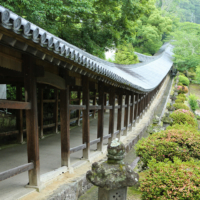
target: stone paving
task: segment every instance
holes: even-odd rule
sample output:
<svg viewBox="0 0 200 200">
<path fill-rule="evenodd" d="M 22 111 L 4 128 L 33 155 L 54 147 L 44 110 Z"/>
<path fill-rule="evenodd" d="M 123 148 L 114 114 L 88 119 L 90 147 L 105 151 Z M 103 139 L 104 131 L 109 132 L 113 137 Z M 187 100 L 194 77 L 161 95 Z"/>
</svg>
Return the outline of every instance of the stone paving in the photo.
<svg viewBox="0 0 200 200">
<path fill-rule="evenodd" d="M 6 200 L 27 199 L 37 200 L 40 199 L 47 199 L 48 194 L 53 193 L 54 188 L 59 187 L 56 184 L 53 189 L 51 184 L 47 185 L 40 193 L 36 192 L 34 188 L 27 188 L 23 187 L 28 184 L 28 173 L 24 171 L 24 173 L 0 182 L 0 199 Z M 61 163 L 60 142 L 60 134 L 54 134 L 48 137 L 47 137 L 39 142 L 40 150 L 40 161 L 41 169 L 40 173 L 41 175 L 56 169 L 60 167 Z M 15 145 L 15 146 L 0 150 L 0 172 L 16 167 L 23 164 L 27 163 L 27 148 L 26 143 L 22 145 Z M 143 117 L 133 130 L 129 132 L 127 137 L 122 137 L 122 142 L 128 142 L 134 137 L 149 123 L 149 119 L 152 115 L 161 98 L 167 84 L 169 78 L 167 78 L 163 86 L 158 94 L 147 111 L 144 113 Z M 71 155 L 71 161 L 74 174 L 70 176 L 72 180 L 76 179 L 76 175 L 85 174 L 88 169 L 90 169 L 91 163 L 89 163 L 85 160 L 81 160 L 82 154 L 82 150 Z M 82 127 L 76 127 L 71 130 L 70 135 L 70 146 L 73 147 L 81 144 L 82 140 Z M 97 139 L 97 119 L 90 120 L 90 134 L 91 140 Z M 107 155 L 105 150 L 103 154 L 96 151 L 96 145 L 92 145 L 91 149 L 93 160 Z M 105 135 L 108 134 L 108 121 L 109 116 L 108 111 L 105 115 L 105 119 L 104 131 Z M 69 176 L 65 174 L 59 176 L 59 184 L 66 183 L 67 179 L 61 180 L 63 176 Z M 106 149 L 107 142 L 105 139 L 104 144 L 104 149 Z M 85 163 L 86 166 L 79 170 L 81 165 Z M 117 119 L 115 119 L 115 130 L 116 128 L 116 123 Z M 26 197 L 22 198 L 25 195 L 27 195 Z M 26 194 L 30 193 L 29 195 Z"/>
</svg>

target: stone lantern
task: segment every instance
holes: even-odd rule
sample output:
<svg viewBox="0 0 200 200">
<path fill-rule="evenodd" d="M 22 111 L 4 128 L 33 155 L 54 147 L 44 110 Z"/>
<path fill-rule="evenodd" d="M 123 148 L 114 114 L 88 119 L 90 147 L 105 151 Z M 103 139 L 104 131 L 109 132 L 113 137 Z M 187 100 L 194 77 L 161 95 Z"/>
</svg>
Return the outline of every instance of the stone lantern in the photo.
<svg viewBox="0 0 200 200">
<path fill-rule="evenodd" d="M 98 200 L 126 200 L 127 194 L 127 187 L 130 187 L 138 183 L 139 179 L 139 175 L 133 171 L 129 165 L 125 165 L 124 161 L 123 160 L 125 156 L 125 147 L 123 143 L 118 141 L 118 139 L 115 139 L 109 144 L 107 148 L 108 152 L 107 157 L 108 157 L 107 161 L 102 163 L 98 163 L 96 162 L 92 164 L 92 170 L 88 171 L 86 175 L 86 178 L 93 184 L 99 187 L 98 194 Z"/>
</svg>

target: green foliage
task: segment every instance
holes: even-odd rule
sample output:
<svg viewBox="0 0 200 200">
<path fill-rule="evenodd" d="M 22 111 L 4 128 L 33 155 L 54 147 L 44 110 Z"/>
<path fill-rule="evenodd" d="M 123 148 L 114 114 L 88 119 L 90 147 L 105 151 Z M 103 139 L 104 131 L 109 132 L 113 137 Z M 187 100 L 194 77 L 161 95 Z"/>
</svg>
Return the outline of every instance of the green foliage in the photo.
<svg viewBox="0 0 200 200">
<path fill-rule="evenodd" d="M 167 33 L 168 35 L 172 29 L 172 22 L 170 18 L 168 17 L 163 17 L 160 12 L 154 5 L 154 1 L 150 1 L 152 5 L 151 6 L 151 11 L 145 15 L 143 16 L 138 20 L 135 22 L 139 25 L 135 28 L 136 30 L 136 36 L 134 40 L 133 39 L 133 44 L 137 52 L 142 53 L 153 55 L 157 52 L 162 45 L 163 43 L 163 39 Z"/>
<path fill-rule="evenodd" d="M 179 94 L 182 93 L 183 94 L 184 93 L 188 93 L 188 89 L 187 86 L 178 86 L 177 89 Z"/>
<path fill-rule="evenodd" d="M 135 27 L 137 26 L 136 21 L 143 15 L 151 11 L 151 4 L 149 0 L 136 1 L 122 0 L 109 0 L 111 1 L 103 0 L 45 0 L 41 1 L 37 0 L 33 0 L 29 1 L 25 0 L 0 0 L 0 4 L 37 25 L 57 36 L 74 45 L 94 55 L 104 58 L 104 53 L 106 49 L 116 47 L 124 41 L 131 42 L 135 36 Z"/>
<path fill-rule="evenodd" d="M 115 63 L 120 64 L 128 65 L 131 64 L 135 64 L 139 62 L 137 55 L 134 54 L 134 49 L 131 43 L 127 44 L 124 44 L 119 46 L 115 55 Z"/>
<path fill-rule="evenodd" d="M 171 112 L 170 116 L 173 120 L 173 121 L 172 125 L 177 124 L 187 124 L 191 125 L 195 127 L 197 127 L 197 123 L 195 119 L 196 118 L 191 117 L 190 115 L 185 112 L 186 113 L 180 112 L 176 112 L 176 111 L 172 113 Z"/>
<path fill-rule="evenodd" d="M 179 99 L 181 98 L 177 99 L 176 98 L 175 103 L 184 103 L 184 99 Z"/>
<path fill-rule="evenodd" d="M 173 112 L 176 113 L 183 113 L 188 115 L 193 118 L 194 118 L 194 115 L 191 111 L 183 109 L 179 109 Z"/>
<path fill-rule="evenodd" d="M 188 97 L 188 101 L 190 105 L 192 110 L 194 111 L 199 108 L 197 100 L 198 99 L 196 95 L 194 94 L 190 94 Z"/>
<path fill-rule="evenodd" d="M 179 126 L 179 129 L 171 127 L 173 128 L 154 134 L 151 135 L 147 138 L 141 140 L 137 143 L 136 148 L 136 154 L 140 157 L 143 164 L 141 167 L 146 168 L 150 160 L 153 158 L 158 162 L 162 162 L 167 158 L 172 161 L 173 161 L 174 157 L 175 156 L 179 158 L 183 161 L 185 161 L 190 160 L 191 156 L 193 158 L 200 158 L 200 134 L 196 129 L 185 126 Z"/>
<path fill-rule="evenodd" d="M 184 22 L 186 23 L 180 23 L 179 28 L 174 31 L 176 32 L 172 32 L 169 38 L 168 38 L 171 42 L 174 47 L 173 51 L 174 53 L 174 63 L 177 66 L 178 70 L 183 71 L 193 68 L 195 69 L 199 64 L 200 62 L 200 58 L 199 54 L 200 50 L 200 36 L 199 38 L 200 25 L 192 23 Z"/>
<path fill-rule="evenodd" d="M 187 99 L 185 95 L 184 94 L 180 94 L 176 97 L 179 98 L 184 98 L 185 101 Z"/>
<path fill-rule="evenodd" d="M 181 109 L 189 110 L 189 107 L 187 106 L 183 103 L 174 103 L 173 106 L 176 110 Z"/>
<path fill-rule="evenodd" d="M 152 159 L 152 160 L 149 164 L 149 170 L 145 171 L 144 175 L 140 181 L 140 189 L 142 192 L 142 200 L 163 199 L 161 200 L 177 199 L 186 200 L 193 199 L 195 200 L 200 199 L 200 161 L 196 161 L 192 160 L 186 162 L 182 162 L 179 158 L 174 158 L 174 163 L 166 159 L 165 162 L 161 162 L 157 163 L 156 159 Z"/>
<path fill-rule="evenodd" d="M 179 82 L 183 84 L 184 85 L 188 86 L 190 82 L 188 78 L 184 76 L 180 75 L 179 76 Z"/>
<path fill-rule="evenodd" d="M 196 73 L 195 80 L 198 82 L 196 83 L 200 83 L 200 66 L 197 66 L 196 69 Z"/>
</svg>

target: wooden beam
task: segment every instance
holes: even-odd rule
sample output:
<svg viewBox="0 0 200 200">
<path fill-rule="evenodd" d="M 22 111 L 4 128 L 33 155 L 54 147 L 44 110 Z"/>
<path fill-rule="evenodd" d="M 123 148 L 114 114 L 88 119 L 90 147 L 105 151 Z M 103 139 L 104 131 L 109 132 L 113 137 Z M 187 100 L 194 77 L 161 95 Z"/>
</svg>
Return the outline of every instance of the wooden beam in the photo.
<svg viewBox="0 0 200 200">
<path fill-rule="evenodd" d="M 55 133 L 58 133 L 58 89 L 54 89 L 54 96 L 55 100 L 54 109 L 54 116 L 55 130 L 54 129 Z"/>
<path fill-rule="evenodd" d="M 99 90 L 98 88 L 99 94 L 99 105 L 101 105 L 101 109 L 98 112 L 98 117 L 97 138 L 100 138 L 100 142 L 97 145 L 97 149 L 98 151 L 102 151 L 103 149 L 103 144 L 104 128 L 104 105 L 105 105 L 104 103 L 105 99 L 104 90 L 104 84 L 103 82 L 99 82 Z"/>
<path fill-rule="evenodd" d="M 24 172 L 30 170 L 34 169 L 34 163 L 30 162 L 32 163 L 28 163 L 17 167 L 6 171 L 0 173 L 0 181 L 2 181 L 9 178 Z"/>
<path fill-rule="evenodd" d="M 135 123 L 134 124 L 136 123 L 136 120 L 138 116 L 138 110 L 139 102 L 138 102 L 139 98 L 139 94 L 136 94 L 135 96 L 135 100 L 137 103 L 135 104 L 134 111 L 134 119 Z"/>
<path fill-rule="evenodd" d="M 22 144 L 23 142 L 23 110 L 19 109 L 21 110 L 17 110 L 16 116 L 16 120 L 17 130 L 19 130 L 18 141 L 18 142 Z M 20 101 L 22 101 L 22 87 L 19 86 L 21 85 L 17 85 L 16 88 L 16 99 Z"/>
<path fill-rule="evenodd" d="M 128 126 L 129 122 L 128 118 L 129 110 L 129 102 L 130 104 L 129 96 L 129 92 L 126 92 L 125 105 L 127 105 L 127 107 L 125 107 L 124 118 L 124 127 L 126 128 L 124 132 L 124 135 L 127 136 Z"/>
<path fill-rule="evenodd" d="M 65 90 L 61 90 L 60 93 L 60 111 L 61 129 L 61 166 L 65 166 L 70 167 L 70 111 L 69 107 L 70 93 L 69 85 L 67 85 Z M 67 75 L 66 78 L 67 80 Z"/>
<path fill-rule="evenodd" d="M 130 122 L 131 126 L 129 127 L 129 131 L 133 130 L 132 129 L 133 124 L 133 120 L 134 118 L 133 117 L 134 113 L 134 109 L 135 103 L 134 105 L 135 99 L 135 97 L 133 91 L 131 94 L 131 100 L 130 105 L 131 103 L 130 112 Z"/>
<path fill-rule="evenodd" d="M 33 58 L 28 56 L 29 55 L 23 55 L 22 60 L 23 58 L 23 62 L 22 64 L 24 72 L 24 76 L 25 96 L 25 100 L 28 104 L 29 101 L 31 104 L 31 108 L 30 110 L 26 110 L 26 121 L 27 139 L 28 163 L 33 162 L 34 164 L 34 169 L 30 170 L 29 173 L 29 186 L 39 186 L 40 184 L 40 171 L 39 150 L 39 146 L 38 129 L 38 125 L 37 104 L 37 95 L 36 84 L 36 80 L 34 72 L 35 72 L 34 67 L 34 60 Z"/>
<path fill-rule="evenodd" d="M 55 74 L 45 71 L 44 73 L 44 77 L 37 77 L 37 82 L 43 84 L 47 84 L 59 89 L 64 90 L 65 88 L 65 80 L 61 77 Z"/>
<path fill-rule="evenodd" d="M 117 137 L 120 141 L 121 135 L 122 121 L 122 111 L 123 97 L 123 96 L 121 92 L 118 96 L 118 102 L 119 108 L 118 109 L 117 124 L 117 130 L 119 130 L 119 135 L 118 133 Z"/>
<path fill-rule="evenodd" d="M 29 102 L 13 101 L 9 100 L 0 100 L 0 108 L 15 109 L 23 109 L 30 110 L 31 108 L 31 103 Z"/>
<path fill-rule="evenodd" d="M 96 104 L 96 90 L 94 93 L 93 102 L 93 106 L 97 105 Z M 96 111 L 94 108 L 92 116 L 94 120 Z"/>
<path fill-rule="evenodd" d="M 82 132 L 83 136 L 82 140 L 83 144 L 86 143 L 86 149 L 83 150 L 83 158 L 88 159 L 89 159 L 90 153 L 90 129 L 89 112 L 89 99 L 90 101 L 89 94 L 89 78 L 85 76 L 82 77 L 83 84 L 82 82 L 83 88 L 83 105 L 87 106 L 85 110 L 83 110 L 83 121 Z"/>
<path fill-rule="evenodd" d="M 39 87 L 39 96 L 40 100 L 39 109 L 39 124 L 40 128 L 39 131 L 39 136 L 42 140 L 43 136 L 44 138 L 43 133 L 43 127 L 44 129 L 43 124 L 43 117 L 44 119 L 43 112 L 43 88 Z"/>
<path fill-rule="evenodd" d="M 78 91 L 77 93 L 78 105 L 81 105 L 81 91 Z M 80 126 L 80 116 L 81 112 L 78 108 L 77 113 L 77 119 L 78 117 L 77 121 L 77 125 Z"/>
<path fill-rule="evenodd" d="M 111 138 L 109 138 L 109 143 L 111 143 L 111 142 L 114 138 L 114 130 L 115 114 L 115 88 L 113 87 L 112 86 L 111 91 L 109 95 L 109 103 L 111 107 L 112 105 L 112 109 L 110 110 L 109 121 L 109 134 L 111 134 Z"/>
</svg>

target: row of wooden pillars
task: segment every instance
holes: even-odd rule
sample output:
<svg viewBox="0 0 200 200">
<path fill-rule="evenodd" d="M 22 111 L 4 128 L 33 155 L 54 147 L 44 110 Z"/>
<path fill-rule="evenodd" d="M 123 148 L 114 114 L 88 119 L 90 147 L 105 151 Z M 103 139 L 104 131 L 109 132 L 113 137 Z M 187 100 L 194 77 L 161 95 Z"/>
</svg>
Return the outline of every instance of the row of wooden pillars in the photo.
<svg viewBox="0 0 200 200">
<path fill-rule="evenodd" d="M 140 94 L 110 86 L 108 91 L 107 86 L 103 82 L 99 82 L 98 85 L 99 103 L 98 112 L 97 139 L 100 139 L 97 143 L 97 149 L 102 152 L 103 148 L 103 142 L 105 134 L 104 131 L 104 117 L 106 105 L 106 97 L 105 93 L 109 93 L 109 132 L 108 137 L 110 142 L 116 137 L 120 139 L 122 132 L 126 135 L 128 134 L 128 128 L 130 131 L 136 122 L 146 109 L 155 95 L 158 91 L 161 85 L 161 84 L 151 92 L 143 94 Z M 27 148 L 28 162 L 34 164 L 34 168 L 29 171 L 29 186 L 40 186 L 40 174 L 39 145 L 38 122 L 38 112 L 37 87 L 36 78 L 34 74 L 34 60 L 30 57 L 24 54 L 22 63 L 23 65 L 25 96 L 25 102 L 31 102 L 31 109 L 26 109 L 26 122 L 27 144 Z M 70 167 L 70 93 L 70 87 L 67 83 L 69 77 L 67 71 L 65 71 L 64 78 L 66 82 L 66 87 L 64 90 L 60 90 L 60 109 L 61 139 L 61 166 L 65 166 Z M 89 78 L 85 76 L 82 76 L 82 94 L 83 92 L 82 104 L 86 106 L 83 110 L 82 131 L 82 143 L 86 145 L 86 147 L 82 148 L 83 154 L 83 158 L 88 159 L 90 158 L 90 122 L 89 118 L 90 102 L 90 95 Z M 41 88 L 39 92 L 40 100 L 39 108 L 40 110 L 39 124 L 41 128 L 40 131 L 40 138 L 43 134 L 42 130 L 43 122 L 43 113 L 41 112 L 43 109 L 43 93 Z M 56 115 L 55 124 L 55 132 L 57 132 L 58 122 L 57 115 L 58 117 L 58 90 L 55 90 L 55 117 Z M 117 121 L 117 132 L 114 131 L 115 121 L 115 109 L 118 108 Z M 21 132 L 23 125 L 20 120 L 18 124 L 20 132 L 19 137 L 23 137 L 23 131 Z M 124 118 L 124 122 L 122 122 L 122 110 L 125 106 Z M 18 119 L 20 119 L 22 115 L 22 111 L 19 110 L 18 115 Z M 96 92 L 93 100 L 93 104 L 96 105 Z M 17 89 L 17 95 L 22 93 L 20 88 Z M 80 118 L 80 110 L 77 105 L 77 112 Z M 118 99 L 118 105 L 116 106 L 115 102 L 116 96 Z M 81 96 L 81 92 L 78 92 L 79 101 Z M 16 97 L 21 101 L 21 94 Z M 125 97 L 125 104 L 123 104 L 123 97 Z M 93 117 L 95 114 L 94 110 Z"/>
</svg>

